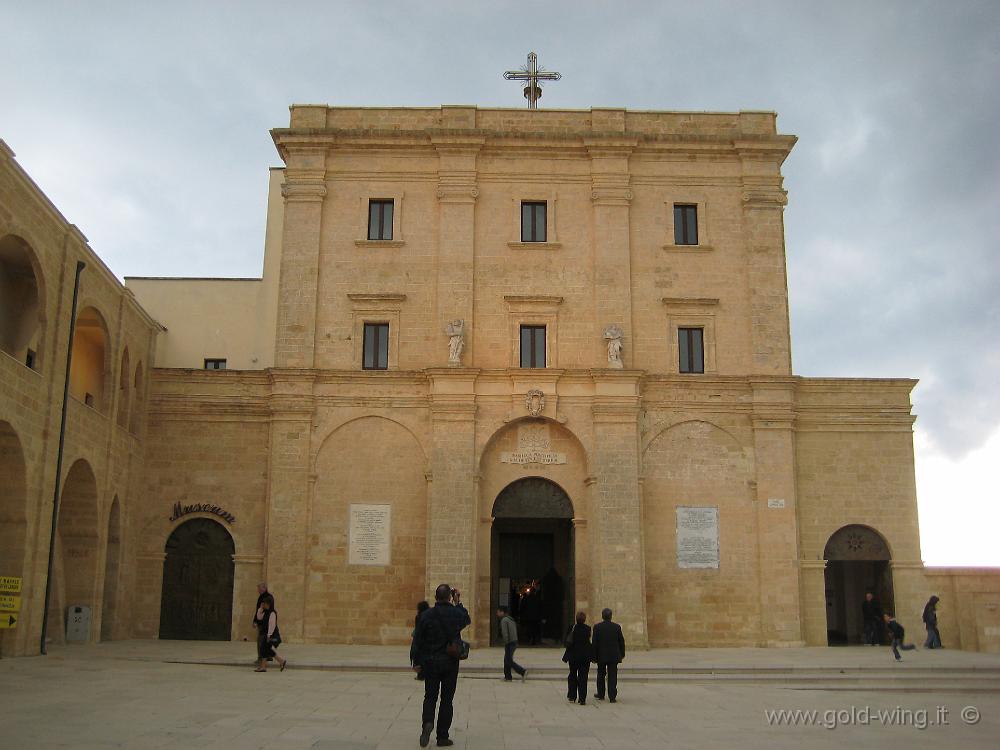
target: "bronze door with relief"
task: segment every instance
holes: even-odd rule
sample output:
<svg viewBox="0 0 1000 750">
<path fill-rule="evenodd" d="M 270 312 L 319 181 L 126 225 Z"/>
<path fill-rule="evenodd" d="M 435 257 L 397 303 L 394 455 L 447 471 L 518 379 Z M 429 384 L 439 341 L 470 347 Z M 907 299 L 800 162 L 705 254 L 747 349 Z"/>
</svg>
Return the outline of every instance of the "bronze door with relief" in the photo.
<svg viewBox="0 0 1000 750">
<path fill-rule="evenodd" d="M 159 638 L 165 639 L 208 640 L 231 640 L 234 570 L 233 556 L 235 549 L 232 537 L 222 525 L 210 519 L 196 518 L 182 524 L 175 529 L 166 543 L 163 576 Z"/>
</svg>

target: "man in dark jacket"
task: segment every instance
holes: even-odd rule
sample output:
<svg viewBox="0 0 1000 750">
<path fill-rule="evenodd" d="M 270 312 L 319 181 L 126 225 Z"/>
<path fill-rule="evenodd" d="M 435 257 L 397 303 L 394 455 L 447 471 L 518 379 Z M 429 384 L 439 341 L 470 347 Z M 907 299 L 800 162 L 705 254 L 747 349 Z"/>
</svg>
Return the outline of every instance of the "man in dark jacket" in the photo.
<svg viewBox="0 0 1000 750">
<path fill-rule="evenodd" d="M 469 614 L 460 601 L 460 592 L 446 584 L 440 584 L 435 591 L 435 605 L 419 615 L 414 633 L 414 640 L 411 652 L 414 656 L 414 668 L 424 676 L 425 692 L 422 716 L 422 729 L 419 741 L 421 747 L 427 747 L 434 724 L 435 710 L 440 691 L 440 707 L 437 718 L 437 746 L 444 747 L 453 745 L 449 732 L 453 716 L 453 699 L 456 690 L 460 661 L 447 654 L 448 644 L 461 641 L 461 632 L 471 621 Z"/>
<path fill-rule="evenodd" d="M 593 628 L 592 642 L 595 661 L 598 667 L 597 672 L 596 697 L 599 701 L 604 699 L 605 691 L 605 678 L 607 678 L 607 693 L 611 703 L 615 703 L 617 699 L 617 672 L 618 664 L 625 658 L 625 642 L 620 625 L 611 620 L 613 614 L 611 609 L 605 608 L 602 612 L 602 621 Z"/>
<path fill-rule="evenodd" d="M 882 619 L 882 612 L 880 604 L 874 597 L 873 593 L 869 591 L 865 595 L 865 599 L 862 603 L 862 612 L 864 624 L 864 639 L 865 645 L 877 646 L 881 639 L 881 635 L 880 631 Z"/>
<path fill-rule="evenodd" d="M 906 650 L 913 650 L 917 647 L 912 644 L 904 644 L 905 630 L 902 625 L 898 623 L 890 613 L 885 613 L 884 618 L 886 625 L 892 639 L 891 651 L 896 661 L 900 661 L 902 658 L 899 653 L 899 649 Z"/>
</svg>

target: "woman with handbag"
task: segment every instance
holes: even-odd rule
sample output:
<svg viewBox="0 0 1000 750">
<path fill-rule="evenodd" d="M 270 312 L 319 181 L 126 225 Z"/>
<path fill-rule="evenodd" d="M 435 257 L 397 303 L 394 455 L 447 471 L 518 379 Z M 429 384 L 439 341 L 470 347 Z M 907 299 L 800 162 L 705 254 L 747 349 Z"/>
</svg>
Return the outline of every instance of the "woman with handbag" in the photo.
<svg viewBox="0 0 1000 750">
<path fill-rule="evenodd" d="M 280 672 L 284 670 L 287 664 L 287 660 L 277 655 L 275 649 L 281 644 L 281 638 L 277 623 L 277 614 L 273 607 L 273 599 L 268 596 L 263 598 L 257 614 L 258 626 L 258 656 L 259 662 L 255 672 L 266 672 L 268 659 L 274 659 L 278 661 L 280 668 Z"/>
<path fill-rule="evenodd" d="M 567 699 L 571 702 L 577 701 L 580 705 L 586 705 L 587 685 L 590 664 L 592 659 L 591 628 L 585 624 L 586 614 L 581 611 L 576 614 L 576 622 L 567 634 L 565 641 L 566 650 L 562 659 L 569 666 Z"/>
</svg>

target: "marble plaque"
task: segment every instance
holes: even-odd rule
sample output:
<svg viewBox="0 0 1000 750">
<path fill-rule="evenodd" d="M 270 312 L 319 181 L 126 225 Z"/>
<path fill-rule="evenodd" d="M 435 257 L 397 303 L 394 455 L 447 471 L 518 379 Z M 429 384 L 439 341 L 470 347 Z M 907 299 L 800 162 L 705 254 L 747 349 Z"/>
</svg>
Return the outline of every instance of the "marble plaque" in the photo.
<svg viewBox="0 0 1000 750">
<path fill-rule="evenodd" d="M 566 454 L 552 451 L 548 424 L 525 424 L 518 427 L 518 445 L 515 451 L 501 452 L 500 461 L 504 463 L 519 464 L 566 464 Z"/>
<path fill-rule="evenodd" d="M 386 504 L 350 504 L 349 509 L 349 564 L 382 566 L 389 565 L 391 561 L 391 506 Z"/>
<path fill-rule="evenodd" d="M 719 524 L 717 507 L 700 507 L 680 506 L 676 508 L 677 538 L 677 563 L 679 568 L 696 568 L 719 569 Z"/>
</svg>

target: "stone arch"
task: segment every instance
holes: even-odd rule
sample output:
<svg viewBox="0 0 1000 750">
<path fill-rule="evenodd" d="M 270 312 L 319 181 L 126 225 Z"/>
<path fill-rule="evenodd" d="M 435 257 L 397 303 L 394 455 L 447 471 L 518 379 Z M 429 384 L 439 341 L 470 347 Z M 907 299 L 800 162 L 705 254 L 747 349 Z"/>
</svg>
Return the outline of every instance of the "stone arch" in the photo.
<svg viewBox="0 0 1000 750">
<path fill-rule="evenodd" d="M 51 588 L 53 598 L 50 602 L 49 635 L 58 641 L 65 637 L 64 628 L 67 608 L 79 606 L 90 608 L 92 618 L 96 616 L 95 599 L 99 545 L 98 538 L 98 497 L 96 476 L 88 460 L 80 458 L 72 464 L 64 480 L 58 508 L 56 550 L 53 568 L 54 584 Z M 92 632 L 85 639 L 90 640 L 94 637 Z"/>
<path fill-rule="evenodd" d="M 43 278 L 36 254 L 29 244 L 22 238 L 12 233 L 0 238 L 0 349 L 33 369 L 38 369 L 40 365 L 41 340 L 44 317 L 44 297 Z"/>
<path fill-rule="evenodd" d="M 489 453 L 497 451 L 496 445 L 512 432 L 517 430 L 520 425 L 534 425 L 545 424 L 550 426 L 550 432 L 555 431 L 558 438 L 563 438 L 574 445 L 578 451 L 583 461 L 582 465 L 584 476 L 589 475 L 590 460 L 588 450 L 580 438 L 562 422 L 543 416 L 534 417 L 525 416 L 502 424 L 490 435 L 483 445 L 477 457 L 477 464 L 482 472 L 484 460 Z"/>
<path fill-rule="evenodd" d="M 683 425 L 706 425 L 716 430 L 723 435 L 727 436 L 734 444 L 742 449 L 742 444 L 738 437 L 729 429 L 723 426 L 705 419 L 690 418 L 659 425 L 647 436 L 642 452 L 644 457 L 651 444 L 666 432 L 679 428 Z"/>
<path fill-rule="evenodd" d="M 828 562 L 824 571 L 828 645 L 858 644 L 865 640 L 864 621 L 861 615 L 861 604 L 869 590 L 885 612 L 894 612 L 894 596 L 891 565 L 892 553 L 888 542 L 882 534 L 870 526 L 859 524 L 848 524 L 832 532 L 824 548 L 824 559 Z M 878 641 L 884 640 L 883 628 L 880 623 L 877 628 Z"/>
<path fill-rule="evenodd" d="M 73 340 L 73 349 L 70 379 L 70 393 L 74 398 L 91 406 L 99 412 L 106 412 L 108 407 L 108 390 L 110 366 L 110 350 L 108 328 L 105 317 L 94 306 L 86 306 L 78 313 Z"/>
<path fill-rule="evenodd" d="M 705 645 L 716 622 L 726 621 L 728 630 L 719 645 L 745 645 L 758 643 L 760 635 L 760 604 L 755 511 L 750 487 L 751 465 L 744 448 L 733 434 L 706 420 L 685 420 L 661 430 L 644 448 L 642 469 L 647 618 L 651 646 Z M 681 568 L 677 555 L 677 508 L 688 506 L 718 508 L 719 568 Z"/>
<path fill-rule="evenodd" d="M 108 516 L 107 527 L 107 539 L 105 553 L 105 573 L 104 577 L 101 620 L 101 641 L 114 640 L 118 618 L 119 584 L 121 565 L 122 535 L 122 525 L 119 499 L 117 494 L 113 499 Z"/>
<path fill-rule="evenodd" d="M 411 427 L 403 422 L 386 415 L 378 414 L 368 414 L 349 418 L 335 425 L 318 441 L 319 445 L 315 455 L 318 456 L 323 450 L 328 440 L 341 430 L 356 422 L 363 420 L 383 420 L 397 426 L 410 435 L 414 442 L 420 450 L 421 454 L 426 464 L 427 460 L 427 453 L 420 438 Z"/>
<path fill-rule="evenodd" d="M 426 596 L 427 496 L 426 455 L 412 431 L 397 421 L 371 414 L 342 423 L 322 441 L 314 460 L 315 481 L 312 492 L 307 541 L 308 563 L 303 637 L 310 642 L 407 643 L 410 637 L 416 603 Z M 360 505 L 389 506 L 372 509 L 378 513 L 388 510 L 387 560 L 380 555 L 350 559 L 351 508 Z"/>
<path fill-rule="evenodd" d="M 129 412 L 131 392 L 131 382 L 132 375 L 129 360 L 129 351 L 127 346 L 125 346 L 122 353 L 119 370 L 118 387 L 117 416 L 116 420 L 118 425 L 124 428 L 129 427 Z"/>
<path fill-rule="evenodd" d="M 27 470 L 22 444 L 12 426 L 7 421 L 0 421 L 0 475 L 3 479 L 0 483 L 0 570 L 0 574 L 19 577 L 23 575 L 26 549 Z M 10 642 L 10 646 L 4 649 L 2 655 L 12 654 L 13 638 L 4 638 L 0 642 Z"/>
<path fill-rule="evenodd" d="M 235 574 L 235 542 L 227 527 L 210 517 L 196 517 L 184 520 L 171 531 L 164 546 L 163 580 L 161 594 L 159 637 L 163 639 L 204 640 L 230 640 L 232 633 L 232 608 Z"/>
<path fill-rule="evenodd" d="M 514 481 L 502 490 L 495 500 L 491 514 L 493 518 L 560 518 L 572 520 L 574 513 L 572 502 L 565 490 L 555 482 L 542 477 L 530 476 Z"/>
<path fill-rule="evenodd" d="M 133 379 L 131 412 L 129 422 L 129 430 L 134 434 L 138 434 L 140 430 L 143 407 L 144 385 L 144 373 L 141 359 L 136 365 Z"/>
</svg>

